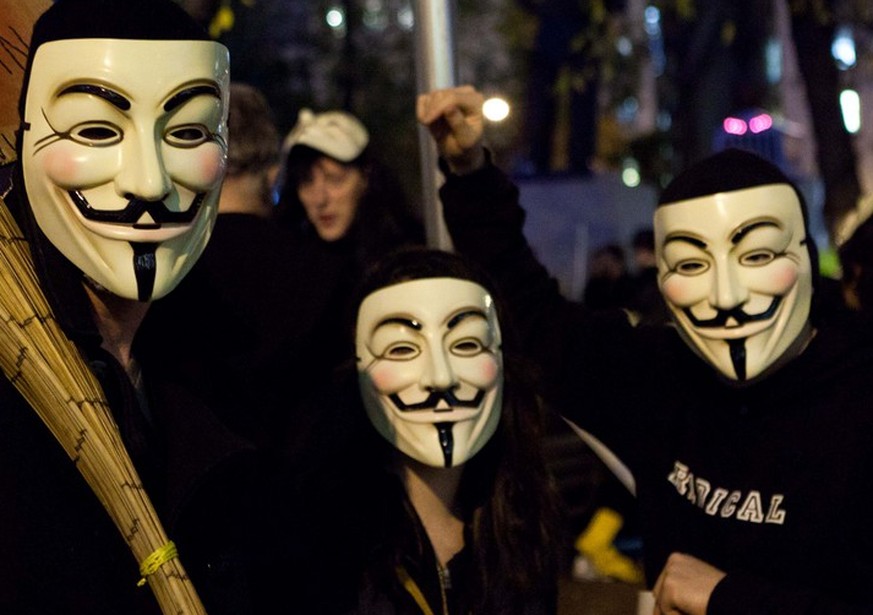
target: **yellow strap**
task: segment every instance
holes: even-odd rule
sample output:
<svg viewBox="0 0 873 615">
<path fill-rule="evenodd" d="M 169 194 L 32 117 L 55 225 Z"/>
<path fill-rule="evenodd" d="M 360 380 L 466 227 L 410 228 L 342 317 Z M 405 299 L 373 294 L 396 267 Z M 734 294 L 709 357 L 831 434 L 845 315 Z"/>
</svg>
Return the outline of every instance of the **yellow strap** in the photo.
<svg viewBox="0 0 873 615">
<path fill-rule="evenodd" d="M 411 577 L 403 566 L 399 566 L 395 569 L 399 579 L 406 590 L 413 598 L 422 611 L 424 615 L 434 615 L 419 587 Z"/>
<path fill-rule="evenodd" d="M 147 583 L 147 577 L 155 573 L 162 565 L 178 556 L 177 548 L 173 541 L 168 541 L 166 544 L 156 550 L 141 562 L 139 568 L 142 577 L 137 584 L 139 588 Z"/>
</svg>

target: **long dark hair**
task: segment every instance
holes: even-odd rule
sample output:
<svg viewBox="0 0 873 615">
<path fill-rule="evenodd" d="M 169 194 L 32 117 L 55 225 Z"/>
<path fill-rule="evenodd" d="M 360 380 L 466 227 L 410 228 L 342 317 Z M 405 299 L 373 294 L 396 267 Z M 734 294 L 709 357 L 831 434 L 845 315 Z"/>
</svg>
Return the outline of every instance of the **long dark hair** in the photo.
<svg viewBox="0 0 873 615">
<path fill-rule="evenodd" d="M 367 179 L 367 187 L 360 199 L 352 226 L 343 241 L 351 244 L 362 267 L 389 251 L 403 245 L 421 245 L 424 241 L 424 230 L 421 222 L 412 211 L 401 184 L 389 168 L 377 160 L 368 145 L 357 158 L 349 162 L 335 161 L 341 164 L 358 168 Z M 298 195 L 298 186 L 311 177 L 314 164 L 326 154 L 305 145 L 296 145 L 288 152 L 283 169 L 283 178 L 277 204 L 276 213 L 278 223 L 294 231 L 308 235 L 315 235 Z"/>
<path fill-rule="evenodd" d="M 436 277 L 448 277 L 473 281 L 492 293 L 501 323 L 504 365 L 504 391 L 500 422 L 497 431 L 485 447 L 465 465 L 459 492 L 459 502 L 471 532 L 472 544 L 468 545 L 473 557 L 475 575 L 472 584 L 476 613 L 521 613 L 525 602 L 553 594 L 557 577 L 558 506 L 555 483 L 547 469 L 541 447 L 546 425 L 545 409 L 530 376 L 533 372 L 513 350 L 516 346 L 508 311 L 485 273 L 459 255 L 425 248 L 407 248 L 393 252 L 367 271 L 355 305 L 379 288 L 406 281 Z"/>
</svg>

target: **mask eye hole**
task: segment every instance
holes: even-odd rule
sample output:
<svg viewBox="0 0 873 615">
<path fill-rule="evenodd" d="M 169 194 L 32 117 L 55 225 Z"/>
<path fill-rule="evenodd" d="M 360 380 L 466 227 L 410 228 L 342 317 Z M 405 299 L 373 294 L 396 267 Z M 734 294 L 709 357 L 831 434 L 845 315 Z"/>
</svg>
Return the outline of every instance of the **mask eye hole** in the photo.
<svg viewBox="0 0 873 615">
<path fill-rule="evenodd" d="M 382 357 L 389 360 L 406 361 L 411 360 L 418 356 L 421 352 L 419 348 L 413 344 L 406 342 L 401 342 L 390 345 L 384 352 Z"/>
<path fill-rule="evenodd" d="M 482 352 L 483 350 L 483 346 L 480 341 L 472 338 L 465 338 L 454 343 L 451 347 L 451 352 L 458 356 L 473 356 Z"/>
<path fill-rule="evenodd" d="M 675 266 L 675 271 L 682 275 L 691 276 L 699 275 L 705 272 L 709 269 L 709 265 L 706 261 L 695 259 L 688 259 L 680 262 Z"/>
<path fill-rule="evenodd" d="M 750 252 L 741 256 L 740 263 L 746 266 L 757 267 L 766 265 L 775 260 L 776 256 L 771 250 L 757 250 L 756 251 Z"/>
<path fill-rule="evenodd" d="M 210 140 L 210 134 L 203 125 L 185 125 L 176 127 L 166 133 L 165 139 L 168 144 L 178 147 L 187 148 L 192 148 Z"/>
<path fill-rule="evenodd" d="M 68 133 L 75 142 L 90 146 L 108 146 L 116 144 L 122 140 L 123 134 L 118 128 L 110 124 L 103 122 L 87 122 L 76 126 Z"/>
</svg>

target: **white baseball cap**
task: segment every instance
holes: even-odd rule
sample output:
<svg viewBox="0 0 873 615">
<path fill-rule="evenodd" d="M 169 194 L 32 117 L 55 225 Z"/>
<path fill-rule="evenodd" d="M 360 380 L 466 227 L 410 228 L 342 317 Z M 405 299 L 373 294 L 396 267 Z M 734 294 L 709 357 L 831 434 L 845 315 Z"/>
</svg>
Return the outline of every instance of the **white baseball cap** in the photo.
<svg viewBox="0 0 873 615">
<path fill-rule="evenodd" d="M 349 162 L 359 157 L 369 141 L 369 134 L 364 125 L 351 114 L 341 111 L 330 111 L 316 114 L 310 109 L 304 108 L 299 111 L 297 123 L 288 134 L 283 143 L 283 152 L 287 154 L 296 145 L 305 145 L 342 162 Z"/>
</svg>

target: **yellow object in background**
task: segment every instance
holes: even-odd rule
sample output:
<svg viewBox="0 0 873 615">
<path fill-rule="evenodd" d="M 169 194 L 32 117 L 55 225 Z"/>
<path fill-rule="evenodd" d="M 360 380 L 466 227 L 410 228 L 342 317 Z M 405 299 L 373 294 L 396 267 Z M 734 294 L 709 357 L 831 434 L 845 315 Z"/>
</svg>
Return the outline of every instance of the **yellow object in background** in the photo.
<svg viewBox="0 0 873 615">
<path fill-rule="evenodd" d="M 586 528 L 577 538 L 574 545 L 580 556 L 584 558 L 596 577 L 604 577 L 632 584 L 640 584 L 644 582 L 643 574 L 639 566 L 634 560 L 620 552 L 614 545 L 614 540 L 623 526 L 624 520 L 621 514 L 609 508 L 604 507 L 597 510 Z"/>
</svg>

